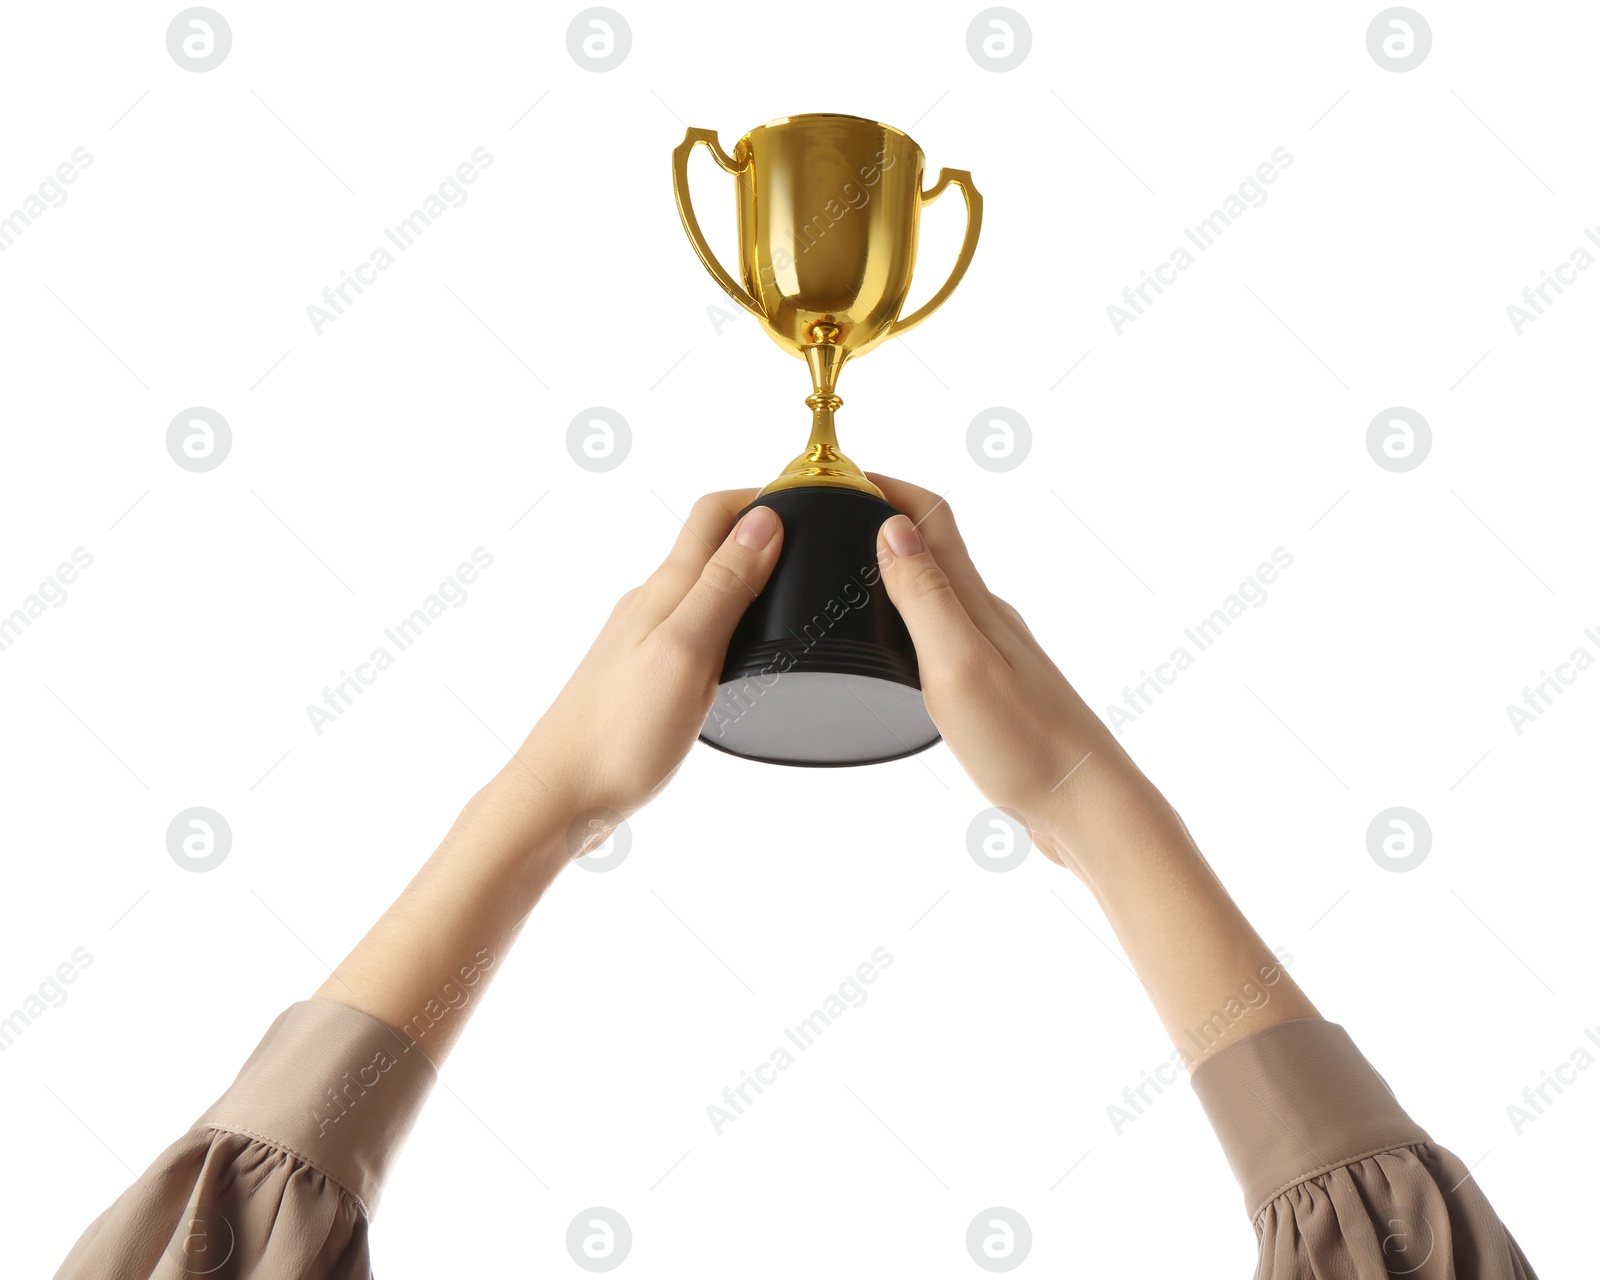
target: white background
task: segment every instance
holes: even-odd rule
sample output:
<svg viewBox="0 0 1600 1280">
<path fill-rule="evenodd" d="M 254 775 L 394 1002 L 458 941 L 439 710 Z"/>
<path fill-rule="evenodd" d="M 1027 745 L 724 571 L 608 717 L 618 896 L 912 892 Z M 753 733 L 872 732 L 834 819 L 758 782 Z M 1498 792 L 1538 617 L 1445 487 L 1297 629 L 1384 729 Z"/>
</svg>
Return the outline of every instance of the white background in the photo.
<svg viewBox="0 0 1600 1280">
<path fill-rule="evenodd" d="M 1594 956 L 1593 732 L 1600 674 L 1586 673 L 1519 736 L 1505 711 L 1600 625 L 1592 561 L 1596 451 L 1593 372 L 1600 271 L 1587 272 L 1518 336 L 1505 312 L 1599 222 L 1591 5 L 1431 6 L 1432 53 L 1412 72 L 1384 70 L 1365 47 L 1376 5 L 1026 6 L 1033 50 L 1014 71 L 984 70 L 966 48 L 977 5 L 628 5 L 632 52 L 611 72 L 585 70 L 566 48 L 573 7 L 225 5 L 233 51 L 213 72 L 182 70 L 164 46 L 175 5 L 14 6 L 0 53 L 0 214 L 17 207 L 79 146 L 94 162 L 0 257 L 0 615 L 17 607 L 78 546 L 95 562 L 0 658 L 0 774 L 6 820 L 0 1007 L 14 1009 L 78 946 L 94 964 L 2 1054 L 8 1275 L 47 1275 L 85 1225 L 224 1088 L 273 1016 L 324 978 L 552 697 L 618 595 L 650 571 L 700 491 L 764 483 L 803 440 L 805 373 L 731 308 L 692 255 L 672 204 L 668 158 L 689 123 L 737 136 L 781 114 L 837 110 L 907 127 L 938 167 L 970 168 L 987 201 L 985 233 L 968 279 L 934 320 L 847 371 L 841 439 L 862 463 L 947 493 L 976 559 L 1096 708 L 1109 708 L 1278 546 L 1294 565 L 1122 738 L 1177 806 L 1238 899 L 1326 1015 L 1345 1025 L 1419 1121 L 1466 1161 L 1543 1274 L 1575 1274 L 1587 1261 L 1600 1070 L 1588 1070 L 1519 1136 L 1506 1111 L 1600 1023 Z M 1254 1248 L 1237 1189 L 1186 1083 L 1116 1134 L 1105 1109 L 1171 1050 L 1088 895 L 1040 856 L 1003 875 L 976 866 L 965 833 L 984 803 L 942 746 L 915 760 L 835 773 L 760 767 L 697 747 L 667 795 L 631 820 L 632 855 L 609 875 L 564 874 L 501 971 L 392 1177 L 373 1235 L 380 1276 L 569 1274 L 565 1227 L 587 1205 L 618 1208 L 636 1238 L 623 1274 L 971 1275 L 966 1224 L 991 1204 L 1022 1212 L 1035 1240 L 1023 1273 L 1248 1275 Z M 495 558 L 469 595 L 319 737 L 304 710 L 478 546 Z M 894 966 L 720 1138 L 704 1110 L 879 946 Z M 1280 146 L 1293 166 L 1120 337 L 1105 311 Z M 305 312 L 479 146 L 493 166 L 320 337 Z M 592 475 L 567 455 L 567 423 L 591 404 L 623 413 L 635 442 L 623 466 Z M 222 867 L 194 875 L 167 856 L 167 823 L 193 804 L 225 814 L 234 844 Z M 194 404 L 221 412 L 234 434 L 224 465 L 195 475 L 167 456 L 167 423 Z M 1368 856 L 1368 822 L 1394 804 L 1423 813 L 1434 839 L 1423 866 L 1397 874 Z M 1425 416 L 1434 445 L 1421 467 L 1393 474 L 1367 454 L 1368 422 L 1394 404 Z M 1013 471 L 988 472 L 967 453 L 968 423 L 995 404 L 1027 418 L 1034 448 Z M 954 197 L 927 214 L 916 297 L 942 279 L 960 234 Z M 695 198 L 724 255 L 732 251 L 731 183 L 698 154 Z"/>
</svg>

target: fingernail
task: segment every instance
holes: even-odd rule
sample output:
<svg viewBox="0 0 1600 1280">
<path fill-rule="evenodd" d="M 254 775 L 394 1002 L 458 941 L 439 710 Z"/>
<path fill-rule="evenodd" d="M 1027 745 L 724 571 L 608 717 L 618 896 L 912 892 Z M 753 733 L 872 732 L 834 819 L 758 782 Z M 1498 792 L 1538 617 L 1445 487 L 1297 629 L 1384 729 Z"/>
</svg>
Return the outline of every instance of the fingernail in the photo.
<svg viewBox="0 0 1600 1280">
<path fill-rule="evenodd" d="M 775 513 L 768 507 L 756 506 L 740 520 L 735 536 L 738 544 L 750 550 L 760 550 L 766 547 L 777 533 L 780 523 Z"/>
<path fill-rule="evenodd" d="M 925 549 L 921 534 L 907 516 L 897 514 L 884 527 L 885 537 L 891 551 L 898 557 L 905 557 L 917 555 Z"/>
</svg>

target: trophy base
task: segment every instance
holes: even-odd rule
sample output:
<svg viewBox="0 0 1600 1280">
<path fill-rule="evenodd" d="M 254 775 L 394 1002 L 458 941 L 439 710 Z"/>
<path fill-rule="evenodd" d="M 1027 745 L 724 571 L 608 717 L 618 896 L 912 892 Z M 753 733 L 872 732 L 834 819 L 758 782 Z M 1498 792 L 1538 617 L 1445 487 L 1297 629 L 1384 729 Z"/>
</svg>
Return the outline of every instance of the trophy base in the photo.
<svg viewBox="0 0 1600 1280">
<path fill-rule="evenodd" d="M 940 736 L 924 706 L 915 651 L 909 634 L 880 577 L 876 556 L 877 528 L 896 511 L 888 502 L 853 489 L 806 485 L 763 494 L 752 504 L 772 507 L 784 524 L 784 545 L 770 581 L 744 615 L 730 643 L 715 702 L 699 738 L 719 750 L 763 763 L 832 767 L 878 763 L 914 754 L 936 743 Z"/>
</svg>

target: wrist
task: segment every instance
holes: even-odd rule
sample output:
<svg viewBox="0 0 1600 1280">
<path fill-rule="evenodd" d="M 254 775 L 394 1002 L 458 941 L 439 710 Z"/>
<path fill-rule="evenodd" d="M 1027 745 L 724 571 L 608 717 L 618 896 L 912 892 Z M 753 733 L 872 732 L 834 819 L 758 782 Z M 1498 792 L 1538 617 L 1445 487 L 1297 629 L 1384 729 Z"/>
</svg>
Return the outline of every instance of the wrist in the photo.
<svg viewBox="0 0 1600 1280">
<path fill-rule="evenodd" d="M 1194 849 L 1178 817 L 1163 795 L 1122 750 L 1114 746 L 1104 754 L 1102 768 L 1093 769 L 1093 760 L 1065 784 L 1047 808 L 1035 836 L 1045 853 L 1075 873 L 1095 895 L 1122 874 Z"/>
<path fill-rule="evenodd" d="M 551 879 L 574 853 L 567 848 L 570 828 L 582 810 L 582 802 L 572 789 L 549 771 L 531 765 L 526 756 L 519 753 L 470 798 L 463 808 L 449 843 L 470 845 L 476 854 L 494 859 L 511 875 L 527 869 L 542 879 Z"/>
</svg>

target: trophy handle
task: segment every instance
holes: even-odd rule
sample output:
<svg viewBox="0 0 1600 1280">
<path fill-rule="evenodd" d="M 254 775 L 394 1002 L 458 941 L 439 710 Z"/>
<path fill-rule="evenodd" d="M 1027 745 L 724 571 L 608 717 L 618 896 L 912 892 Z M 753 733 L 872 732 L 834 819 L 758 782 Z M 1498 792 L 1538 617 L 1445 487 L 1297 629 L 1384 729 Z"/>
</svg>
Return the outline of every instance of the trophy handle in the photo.
<svg viewBox="0 0 1600 1280">
<path fill-rule="evenodd" d="M 765 313 L 753 297 L 734 280 L 714 255 L 700 227 L 691 203 L 688 175 L 689 156 L 696 145 L 704 143 L 722 170 L 734 175 L 742 174 L 746 165 L 736 163 L 722 150 L 715 130 L 692 128 L 687 129 L 686 138 L 673 152 L 673 174 L 676 203 L 685 230 L 703 266 L 731 298 L 760 319 L 765 320 Z"/>
<path fill-rule="evenodd" d="M 897 318 L 886 333 L 886 337 L 898 336 L 923 321 L 944 303 L 963 278 L 973 258 L 982 222 L 983 198 L 974 186 L 969 171 L 941 169 L 939 181 L 933 188 L 920 194 L 921 205 L 925 206 L 934 202 L 951 183 L 960 187 L 967 207 L 967 227 L 958 257 L 949 277 L 924 305 L 908 316 Z"/>
</svg>

